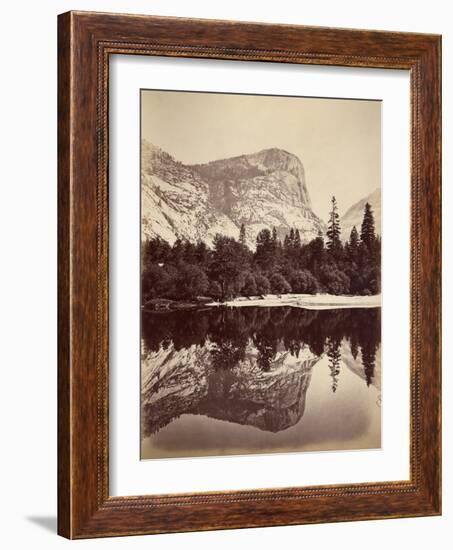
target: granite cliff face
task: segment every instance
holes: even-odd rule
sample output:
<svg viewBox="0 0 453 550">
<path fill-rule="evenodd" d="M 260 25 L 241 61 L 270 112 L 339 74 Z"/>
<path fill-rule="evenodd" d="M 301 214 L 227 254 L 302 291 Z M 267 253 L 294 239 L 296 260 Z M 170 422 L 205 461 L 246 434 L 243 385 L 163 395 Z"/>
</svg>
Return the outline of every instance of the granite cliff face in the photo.
<svg viewBox="0 0 453 550">
<path fill-rule="evenodd" d="M 296 424 L 304 415 L 306 394 L 311 378 L 312 367 L 321 359 L 306 348 L 297 357 L 286 351 L 278 352 L 266 371 L 259 367 L 258 351 L 249 343 L 244 357 L 234 368 L 222 369 L 215 366 L 215 353 L 226 353 L 216 348 L 215 343 L 204 347 L 196 346 L 176 351 L 171 344 L 167 349 L 162 348 L 142 358 L 142 438 L 156 432 L 183 414 L 197 414 L 240 424 L 253 426 L 265 431 L 278 432 Z"/>
<path fill-rule="evenodd" d="M 211 244 L 216 232 L 237 238 L 242 222 L 246 227 L 248 244 L 253 248 L 258 231 L 275 226 L 281 238 L 292 228 L 299 230 L 303 241 L 308 241 L 317 236 L 319 230 L 325 231 L 325 224 L 312 211 L 303 165 L 296 156 L 280 149 L 268 149 L 252 154 L 229 158 L 199 165 L 184 165 L 157 147 L 145 141 L 142 144 L 142 229 L 145 237 L 158 236 L 172 243 L 179 237 L 195 241 L 200 238 Z"/>
<path fill-rule="evenodd" d="M 374 216 L 376 233 L 380 235 L 381 233 L 381 191 L 379 187 L 371 194 L 351 206 L 341 218 L 340 223 L 342 231 L 342 238 L 345 240 L 349 239 L 350 233 L 354 225 L 355 225 L 360 236 L 361 226 L 363 219 L 365 204 L 368 202 L 372 208 Z"/>
</svg>

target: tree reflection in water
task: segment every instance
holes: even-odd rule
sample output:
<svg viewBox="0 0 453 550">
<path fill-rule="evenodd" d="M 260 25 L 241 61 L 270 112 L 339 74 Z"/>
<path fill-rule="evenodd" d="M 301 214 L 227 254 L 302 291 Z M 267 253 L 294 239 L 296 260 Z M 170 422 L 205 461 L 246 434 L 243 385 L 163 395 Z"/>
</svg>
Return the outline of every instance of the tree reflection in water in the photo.
<svg viewBox="0 0 453 550">
<path fill-rule="evenodd" d="M 338 387 L 339 365 L 341 357 L 341 343 L 347 342 L 352 356 L 356 361 L 360 352 L 366 382 L 369 386 L 373 382 L 375 363 L 375 355 L 381 340 L 381 308 L 359 309 L 308 310 L 289 307 L 252 307 L 232 308 L 220 307 L 202 310 L 155 313 L 142 313 L 142 335 L 145 353 L 166 349 L 171 343 L 176 351 L 189 348 L 193 345 L 203 347 L 208 342 L 212 343 L 211 358 L 215 368 L 233 368 L 243 359 L 247 345 L 250 341 L 258 351 L 258 364 L 263 371 L 269 371 L 270 365 L 279 349 L 288 351 L 297 358 L 302 348 L 308 347 L 313 354 L 319 356 L 327 352 L 332 379 L 332 391 Z"/>
<path fill-rule="evenodd" d="M 340 373 L 340 366 L 341 354 L 340 347 L 341 343 L 337 338 L 328 337 L 326 343 L 327 355 L 329 359 L 329 363 L 330 375 L 332 379 L 332 390 L 335 394 L 338 386 L 338 377 Z"/>
<path fill-rule="evenodd" d="M 142 386 L 142 433 L 146 438 L 184 413 L 197 414 L 241 424 L 252 425 L 266 431 L 277 432 L 295 424 L 301 419 L 305 408 L 305 396 L 311 380 L 311 369 L 323 354 L 327 356 L 332 392 L 336 393 L 341 381 L 341 360 L 345 361 L 370 386 L 374 381 L 377 350 L 380 345 L 381 308 L 360 309 L 308 310 L 289 307 L 250 307 L 234 308 L 218 307 L 199 310 L 153 313 L 143 313 L 142 322 L 143 355 Z"/>
</svg>

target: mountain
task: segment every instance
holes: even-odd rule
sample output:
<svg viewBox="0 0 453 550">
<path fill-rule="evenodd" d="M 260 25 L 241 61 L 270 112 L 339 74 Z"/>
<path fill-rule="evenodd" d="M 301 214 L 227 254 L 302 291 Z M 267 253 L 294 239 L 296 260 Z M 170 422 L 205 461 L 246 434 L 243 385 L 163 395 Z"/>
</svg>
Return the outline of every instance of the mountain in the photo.
<svg viewBox="0 0 453 550">
<path fill-rule="evenodd" d="M 342 231 L 342 238 L 345 240 L 349 239 L 350 233 L 354 225 L 355 225 L 360 236 L 361 227 L 365 205 L 367 202 L 371 205 L 374 216 L 376 233 L 380 235 L 381 233 L 381 191 L 379 187 L 372 193 L 359 201 L 349 208 L 340 220 L 340 223 Z"/>
<path fill-rule="evenodd" d="M 143 352 L 141 378 L 142 438 L 157 432 L 184 414 L 201 415 L 216 419 L 255 427 L 264 431 L 276 433 L 297 424 L 305 414 L 306 396 L 311 380 L 312 370 L 322 357 L 311 352 L 308 347 L 303 348 L 297 356 L 282 348 L 268 362 L 267 368 L 263 370 L 259 352 L 250 341 L 246 347 L 244 358 L 238 361 L 233 368 L 219 368 L 219 360 L 229 353 L 235 354 L 227 347 L 220 347 L 207 340 L 203 346 L 193 345 L 186 348 L 177 349 L 173 343 L 156 351 Z M 352 356 L 349 345 L 343 344 L 341 350 L 341 360 L 354 374 L 367 381 L 360 351 L 356 360 Z M 371 384 L 381 391 L 380 348 L 377 353 Z"/>
<path fill-rule="evenodd" d="M 276 227 L 279 237 L 283 238 L 291 228 L 299 229 L 302 241 L 308 241 L 317 236 L 319 230 L 325 232 L 325 223 L 313 213 L 305 179 L 304 167 L 297 156 L 277 148 L 268 149 L 252 154 L 239 156 L 196 165 L 186 165 L 179 162 L 163 150 L 144 140 L 142 144 L 142 230 L 145 237 L 161 237 L 172 244 L 178 237 L 194 241 L 202 239 L 211 244 L 216 232 L 238 238 L 241 224 L 245 223 L 247 244 L 254 248 L 256 236 L 261 229 Z"/>
</svg>

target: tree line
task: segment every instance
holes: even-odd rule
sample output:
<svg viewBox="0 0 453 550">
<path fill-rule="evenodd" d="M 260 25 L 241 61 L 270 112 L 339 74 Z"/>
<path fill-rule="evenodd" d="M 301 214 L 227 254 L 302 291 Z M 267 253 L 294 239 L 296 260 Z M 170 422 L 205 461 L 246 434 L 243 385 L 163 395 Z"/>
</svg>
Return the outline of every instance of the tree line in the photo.
<svg viewBox="0 0 453 550">
<path fill-rule="evenodd" d="M 158 237 L 150 239 L 143 245 L 142 262 L 142 303 L 157 298 L 165 298 L 173 300 L 191 300 L 203 296 L 222 301 L 240 296 L 246 297 L 269 294 L 305 293 L 314 294 L 322 292 L 337 295 L 372 295 L 380 293 L 381 249 L 380 237 L 376 233 L 373 211 L 369 203 L 365 204 L 360 233 L 354 225 L 347 242 L 341 240 L 341 229 L 336 198 L 332 197 L 332 205 L 325 237 L 320 231 L 317 237 L 303 244 L 299 229 L 291 229 L 281 241 L 278 237 L 276 228 L 260 230 L 256 238 L 256 248 L 252 251 L 247 245 L 247 226 L 242 223 L 238 239 L 219 234 L 215 236 L 211 249 L 202 239 L 195 243 L 179 238 L 172 245 Z"/>
</svg>

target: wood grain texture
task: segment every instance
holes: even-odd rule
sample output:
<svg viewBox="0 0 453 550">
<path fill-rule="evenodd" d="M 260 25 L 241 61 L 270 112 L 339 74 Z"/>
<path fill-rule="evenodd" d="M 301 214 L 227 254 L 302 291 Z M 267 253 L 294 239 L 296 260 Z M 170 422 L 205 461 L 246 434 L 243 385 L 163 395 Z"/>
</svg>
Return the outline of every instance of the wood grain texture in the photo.
<svg viewBox="0 0 453 550">
<path fill-rule="evenodd" d="M 70 415 L 70 323 L 69 240 L 70 210 L 69 206 L 70 194 L 70 81 L 69 47 L 70 20 L 69 15 L 60 17 L 58 31 L 58 532 L 70 535 L 71 496 L 70 491 L 70 436 L 71 432 Z"/>
<path fill-rule="evenodd" d="M 441 514 L 440 379 L 441 228 L 440 37 L 431 35 L 156 17 L 70 12 L 59 16 L 59 171 L 59 385 L 59 513 L 58 532 L 65 537 L 74 538 L 232 528 L 431 515 Z M 135 54 L 383 68 L 410 70 L 411 79 L 411 444 L 409 481 L 194 494 L 123 497 L 109 497 L 108 464 L 108 62 L 110 54 Z"/>
</svg>

